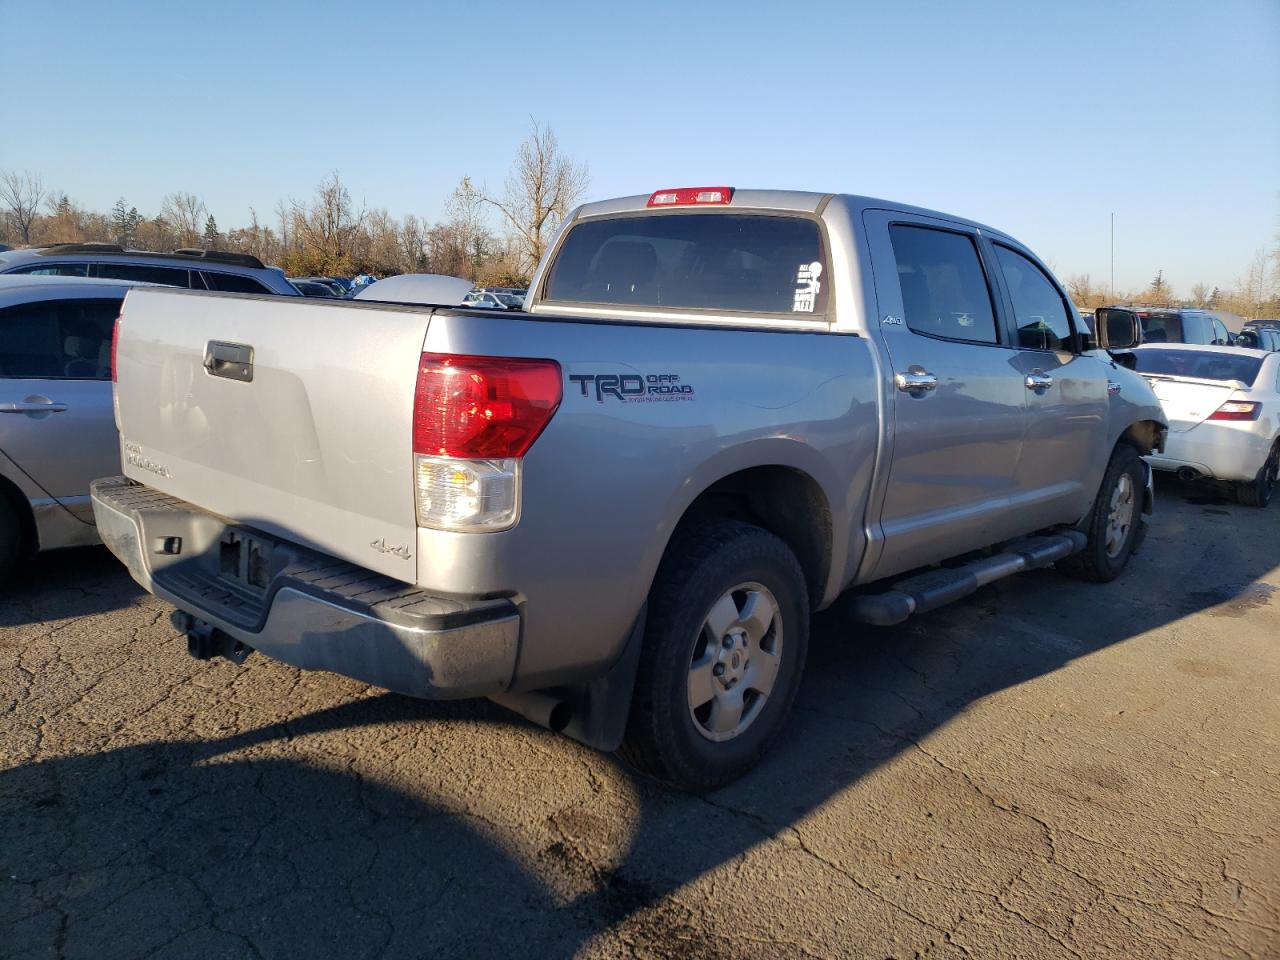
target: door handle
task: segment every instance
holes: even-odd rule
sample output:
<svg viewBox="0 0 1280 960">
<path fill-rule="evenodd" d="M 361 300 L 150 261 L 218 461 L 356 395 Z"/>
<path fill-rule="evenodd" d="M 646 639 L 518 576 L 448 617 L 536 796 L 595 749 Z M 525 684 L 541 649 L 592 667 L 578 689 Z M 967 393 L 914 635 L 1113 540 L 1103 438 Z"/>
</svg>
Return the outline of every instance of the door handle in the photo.
<svg viewBox="0 0 1280 960">
<path fill-rule="evenodd" d="M 208 341 L 206 348 L 203 364 L 209 375 L 244 382 L 251 382 L 253 378 L 253 347 L 248 345 L 216 341 Z"/>
<path fill-rule="evenodd" d="M 1041 369 L 1035 369 L 1025 376 L 1025 386 L 1038 394 L 1041 394 L 1051 387 L 1054 381 L 1052 376 L 1045 374 Z"/>
<path fill-rule="evenodd" d="M 0 403 L 0 413 L 54 413 L 63 412 L 68 409 L 67 404 L 53 401 L 25 401 L 17 402 Z"/>
<path fill-rule="evenodd" d="M 916 397 L 920 397 L 936 389 L 938 382 L 937 376 L 926 371 L 918 365 L 912 365 L 906 371 L 895 374 L 894 381 L 897 389 Z"/>
</svg>

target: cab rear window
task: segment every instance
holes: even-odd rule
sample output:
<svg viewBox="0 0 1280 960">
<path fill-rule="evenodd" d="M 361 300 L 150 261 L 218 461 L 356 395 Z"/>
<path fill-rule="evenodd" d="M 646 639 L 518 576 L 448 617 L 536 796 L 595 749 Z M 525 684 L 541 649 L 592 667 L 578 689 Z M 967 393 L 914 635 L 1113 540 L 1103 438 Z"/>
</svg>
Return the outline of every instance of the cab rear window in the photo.
<svg viewBox="0 0 1280 960">
<path fill-rule="evenodd" d="M 808 319 L 825 315 L 830 277 L 818 222 L 801 217 L 728 213 L 667 213 L 591 220 L 571 228 L 550 269 L 544 292 L 544 300 L 635 307 L 782 314 Z"/>
</svg>

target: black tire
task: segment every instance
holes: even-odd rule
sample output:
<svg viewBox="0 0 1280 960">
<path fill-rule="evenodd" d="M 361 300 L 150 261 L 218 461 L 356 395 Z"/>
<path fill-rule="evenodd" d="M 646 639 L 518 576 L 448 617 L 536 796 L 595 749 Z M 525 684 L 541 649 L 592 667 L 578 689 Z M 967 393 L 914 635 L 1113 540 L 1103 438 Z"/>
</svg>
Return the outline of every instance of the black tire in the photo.
<svg viewBox="0 0 1280 960">
<path fill-rule="evenodd" d="M 1237 500 L 1246 507 L 1265 508 L 1270 502 L 1276 489 L 1278 476 L 1280 472 L 1280 443 L 1273 448 L 1254 480 L 1249 483 L 1240 483 L 1236 485 Z"/>
<path fill-rule="evenodd" d="M 1079 527 L 1088 537 L 1085 550 L 1059 562 L 1056 567 L 1065 575 L 1081 580 L 1098 583 L 1110 582 L 1120 575 L 1139 542 L 1146 480 L 1146 468 L 1137 450 L 1126 443 L 1120 443 L 1113 452 L 1093 507 Z M 1119 538 L 1109 537 L 1112 512 L 1112 501 L 1124 477 L 1128 477 L 1132 499 L 1132 515 L 1127 528 Z"/>
<path fill-rule="evenodd" d="M 22 530 L 20 522 L 12 507 L 0 492 L 0 585 L 4 584 L 12 574 L 21 555 L 22 541 Z"/>
<path fill-rule="evenodd" d="M 761 528 L 733 520 L 717 519 L 695 524 L 674 539 L 658 571 L 650 596 L 644 641 L 622 755 L 640 769 L 697 793 L 730 783 L 756 764 L 782 730 L 798 689 L 807 652 L 810 614 L 806 581 L 796 557 L 783 541 Z M 691 672 L 697 659 L 719 658 L 721 648 L 713 642 L 709 621 L 718 602 L 730 598 L 744 614 L 753 593 L 777 613 L 758 645 L 761 652 L 781 640 L 772 688 L 763 699 L 752 687 L 753 676 L 742 675 L 740 696 L 745 702 L 742 730 L 714 733 L 711 712 L 701 721 L 690 703 Z M 749 670 L 751 652 L 744 635 L 742 669 Z M 762 592 L 734 590 L 745 585 L 763 586 Z M 723 656 L 735 656 L 734 662 L 717 665 L 737 670 L 736 650 Z M 735 681 L 731 674 L 710 682 L 723 685 Z M 716 735 L 729 737 L 718 742 L 708 738 Z"/>
</svg>

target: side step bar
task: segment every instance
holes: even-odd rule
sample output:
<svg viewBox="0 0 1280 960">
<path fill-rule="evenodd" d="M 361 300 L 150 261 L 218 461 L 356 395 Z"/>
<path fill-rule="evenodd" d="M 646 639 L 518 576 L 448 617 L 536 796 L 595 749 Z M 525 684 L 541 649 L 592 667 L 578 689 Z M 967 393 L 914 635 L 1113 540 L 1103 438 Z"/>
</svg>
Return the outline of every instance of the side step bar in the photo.
<svg viewBox="0 0 1280 960">
<path fill-rule="evenodd" d="M 1087 543 L 1085 534 L 1076 530 L 1067 530 L 1050 535 L 1030 537 L 1007 544 L 1004 552 L 959 566 L 931 569 L 894 583 L 887 592 L 859 595 L 852 598 L 848 608 L 853 620 L 878 626 L 890 626 L 903 622 L 913 614 L 933 610 L 973 593 L 982 586 L 1024 570 L 1042 568 L 1084 549 Z"/>
</svg>

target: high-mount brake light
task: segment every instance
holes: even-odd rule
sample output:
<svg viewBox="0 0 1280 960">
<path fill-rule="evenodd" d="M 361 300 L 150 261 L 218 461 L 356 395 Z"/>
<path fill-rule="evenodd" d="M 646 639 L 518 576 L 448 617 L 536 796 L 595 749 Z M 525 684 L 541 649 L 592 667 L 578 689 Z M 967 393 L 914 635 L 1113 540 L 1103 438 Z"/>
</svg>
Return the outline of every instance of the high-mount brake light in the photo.
<svg viewBox="0 0 1280 960">
<path fill-rule="evenodd" d="M 560 365 L 551 360 L 434 354 L 421 354 L 412 423 L 417 518 L 419 526 L 452 531 L 495 531 L 513 526 L 518 514 L 522 458 L 550 421 L 563 397 Z"/>
<path fill-rule="evenodd" d="M 678 188 L 656 191 L 649 198 L 647 207 L 698 205 L 725 205 L 730 203 L 734 191 L 732 187 L 718 186 L 716 187 L 698 187 Z"/>
<path fill-rule="evenodd" d="M 1255 421 L 1259 419 L 1262 405 L 1258 402 L 1234 401 L 1228 401 L 1221 406 L 1207 419 L 1219 421 Z"/>
</svg>

